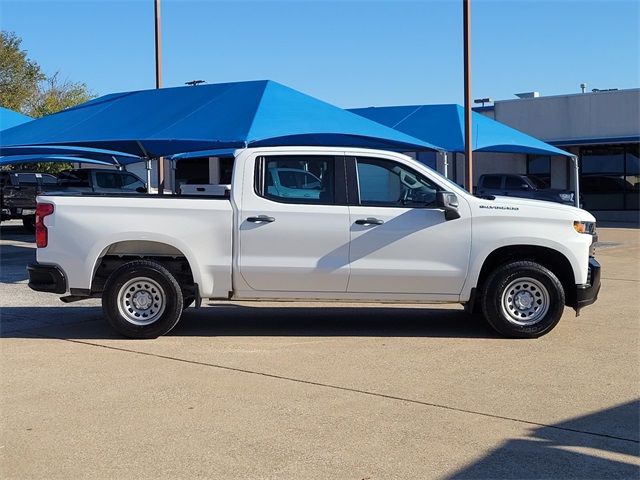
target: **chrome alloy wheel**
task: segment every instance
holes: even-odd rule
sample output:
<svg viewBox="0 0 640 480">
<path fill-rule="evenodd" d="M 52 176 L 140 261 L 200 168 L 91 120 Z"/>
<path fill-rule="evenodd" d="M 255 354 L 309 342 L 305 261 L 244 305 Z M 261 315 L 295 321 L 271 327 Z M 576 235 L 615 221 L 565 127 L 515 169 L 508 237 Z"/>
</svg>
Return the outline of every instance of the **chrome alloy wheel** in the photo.
<svg viewBox="0 0 640 480">
<path fill-rule="evenodd" d="M 117 303 L 119 312 L 125 320 L 135 325 L 142 326 L 148 325 L 156 321 L 161 316 L 165 309 L 166 303 L 166 298 L 165 293 L 161 286 L 155 281 L 149 278 L 143 277 L 139 277 L 128 281 L 119 289 Z"/>
<path fill-rule="evenodd" d="M 501 302 L 502 312 L 507 320 L 512 323 L 522 326 L 528 326 L 533 325 L 542 320 L 548 311 L 550 302 L 549 298 L 549 294 L 545 286 L 539 281 L 529 277 L 523 277 L 512 281 L 503 291 Z"/>
</svg>

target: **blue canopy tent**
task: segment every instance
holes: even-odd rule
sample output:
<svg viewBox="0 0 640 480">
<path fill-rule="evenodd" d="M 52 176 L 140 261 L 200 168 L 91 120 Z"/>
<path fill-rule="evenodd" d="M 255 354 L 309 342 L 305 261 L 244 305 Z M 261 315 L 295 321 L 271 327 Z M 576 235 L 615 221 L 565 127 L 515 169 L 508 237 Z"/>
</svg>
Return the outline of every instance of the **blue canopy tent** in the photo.
<svg viewBox="0 0 640 480">
<path fill-rule="evenodd" d="M 0 131 L 31 121 L 31 117 L 0 106 Z"/>
<path fill-rule="evenodd" d="M 105 150 L 77 147 L 52 146 L 8 147 L 0 145 L 0 166 L 12 165 L 28 163 L 80 163 L 94 165 L 105 165 L 114 166 L 120 169 L 125 168 L 130 164 L 144 160 L 134 155 L 127 154 Z"/>
<path fill-rule="evenodd" d="M 436 146 L 334 106 L 272 81 L 243 82 L 148 90 L 110 94 L 71 108 L 4 131 L 0 135 L 2 146 L 53 145 L 77 146 L 115 150 L 147 158 L 153 158 L 191 151 L 252 146 L 310 145 L 359 146 L 399 150 L 410 148 L 422 150 L 441 150 Z"/>
<path fill-rule="evenodd" d="M 113 163 L 87 158 L 83 158 L 75 156 L 53 155 L 47 155 L 38 154 L 34 155 L 15 155 L 3 157 L 0 157 L 0 166 L 19 164 L 36 162 L 39 163 L 51 163 L 62 162 L 67 163 L 78 162 L 99 165 L 113 165 Z"/>
<path fill-rule="evenodd" d="M 349 110 L 364 117 L 441 147 L 446 151 L 464 153 L 465 149 L 464 118 L 464 110 L 462 106 L 454 104 L 422 105 L 358 108 Z M 577 159 L 569 153 L 478 113 L 472 112 L 473 143 L 472 147 L 475 152 L 522 153 L 549 155 L 558 155 L 570 157 L 574 163 L 576 190 L 576 205 L 579 205 L 579 184 Z M 445 175 L 447 175 L 447 163 L 445 158 Z"/>
<path fill-rule="evenodd" d="M 150 178 L 150 159 L 179 153 L 224 148 L 238 148 L 251 146 L 316 145 L 351 146 L 400 150 L 410 148 L 420 150 L 440 150 L 440 148 L 272 81 L 243 82 L 148 90 L 110 94 L 46 117 L 0 132 L 0 143 L 3 147 L 52 145 L 108 149 L 139 156 L 147 159 L 147 178 Z"/>
</svg>

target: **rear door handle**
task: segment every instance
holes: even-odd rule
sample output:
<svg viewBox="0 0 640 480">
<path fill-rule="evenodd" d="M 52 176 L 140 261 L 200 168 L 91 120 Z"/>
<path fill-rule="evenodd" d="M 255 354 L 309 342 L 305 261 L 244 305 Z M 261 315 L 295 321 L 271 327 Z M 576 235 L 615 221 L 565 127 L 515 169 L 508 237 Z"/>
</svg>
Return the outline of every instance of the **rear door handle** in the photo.
<svg viewBox="0 0 640 480">
<path fill-rule="evenodd" d="M 275 218 L 273 217 L 268 216 L 264 215 L 261 215 L 253 217 L 248 217 L 247 220 L 248 222 L 257 223 L 270 223 L 275 221 Z"/>
<path fill-rule="evenodd" d="M 356 220 L 354 224 L 361 225 L 381 225 L 385 222 L 383 220 L 372 217 L 368 217 L 370 218 Z"/>
</svg>

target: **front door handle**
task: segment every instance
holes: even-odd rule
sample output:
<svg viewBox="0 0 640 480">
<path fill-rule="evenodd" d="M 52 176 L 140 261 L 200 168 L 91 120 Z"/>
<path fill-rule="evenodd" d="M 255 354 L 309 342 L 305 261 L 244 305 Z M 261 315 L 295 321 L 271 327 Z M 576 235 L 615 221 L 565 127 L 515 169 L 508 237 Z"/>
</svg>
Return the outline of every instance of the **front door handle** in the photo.
<svg viewBox="0 0 640 480">
<path fill-rule="evenodd" d="M 370 218 L 356 220 L 354 224 L 361 225 L 381 225 L 385 222 L 383 220 L 372 217 L 368 217 Z"/>
<path fill-rule="evenodd" d="M 268 216 L 264 215 L 261 215 L 253 217 L 248 217 L 247 220 L 248 222 L 257 223 L 270 223 L 275 221 L 275 218 L 273 217 Z"/>
</svg>

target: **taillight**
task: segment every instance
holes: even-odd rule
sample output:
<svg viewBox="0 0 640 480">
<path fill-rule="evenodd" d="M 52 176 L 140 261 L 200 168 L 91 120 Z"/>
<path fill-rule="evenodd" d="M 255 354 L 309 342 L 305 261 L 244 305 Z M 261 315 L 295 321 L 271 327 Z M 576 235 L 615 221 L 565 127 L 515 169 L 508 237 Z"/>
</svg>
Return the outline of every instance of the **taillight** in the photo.
<svg viewBox="0 0 640 480">
<path fill-rule="evenodd" d="M 36 244 L 38 248 L 43 248 L 47 247 L 48 243 L 48 230 L 44 223 L 44 218 L 49 215 L 53 214 L 54 210 L 54 205 L 47 203 L 38 203 L 36 209 L 36 219 L 35 223 L 36 231 Z"/>
</svg>

